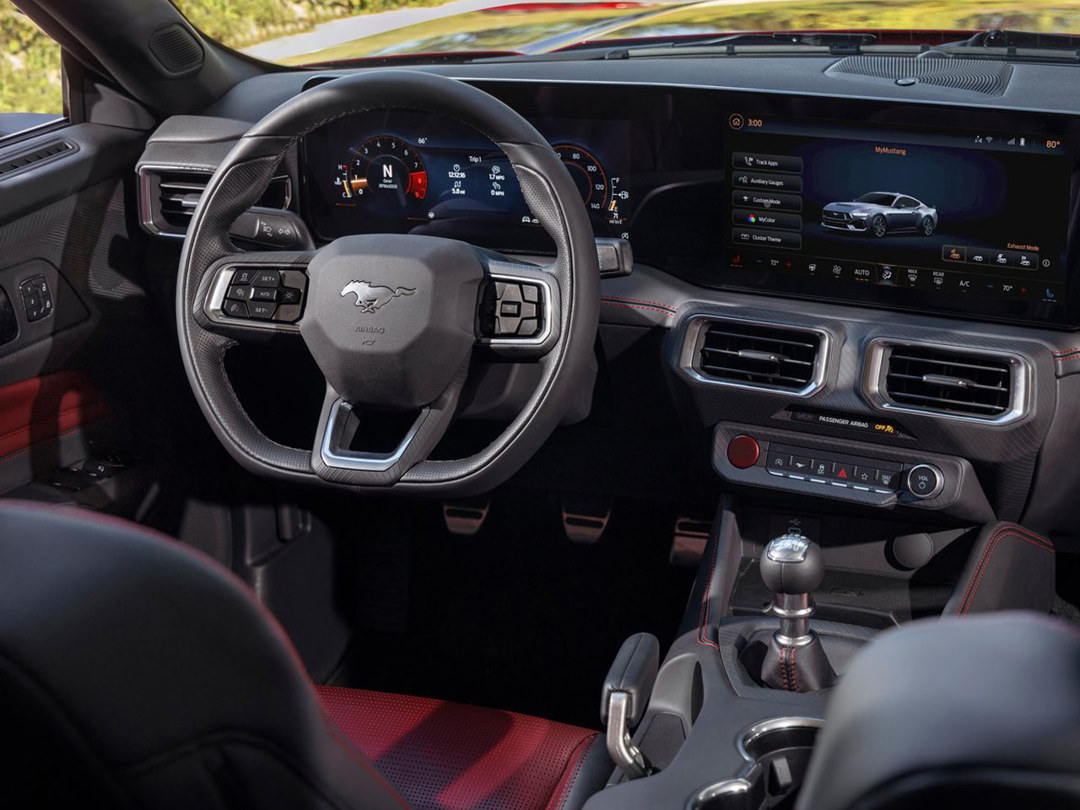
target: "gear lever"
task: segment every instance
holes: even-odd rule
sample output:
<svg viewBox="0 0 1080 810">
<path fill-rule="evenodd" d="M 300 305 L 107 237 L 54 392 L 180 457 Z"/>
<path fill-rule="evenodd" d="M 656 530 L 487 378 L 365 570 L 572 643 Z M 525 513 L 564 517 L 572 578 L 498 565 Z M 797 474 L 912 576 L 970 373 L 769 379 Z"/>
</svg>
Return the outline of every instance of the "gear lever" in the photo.
<svg viewBox="0 0 1080 810">
<path fill-rule="evenodd" d="M 809 625 L 814 611 L 813 591 L 821 586 L 824 576 L 824 559 L 820 548 L 801 533 L 791 531 L 768 542 L 760 561 L 760 570 L 764 583 L 776 595 L 772 611 L 780 620 L 780 628 L 773 634 L 762 669 L 761 680 L 768 686 L 789 691 L 808 692 L 830 687 L 837 678 L 818 638 Z"/>
</svg>

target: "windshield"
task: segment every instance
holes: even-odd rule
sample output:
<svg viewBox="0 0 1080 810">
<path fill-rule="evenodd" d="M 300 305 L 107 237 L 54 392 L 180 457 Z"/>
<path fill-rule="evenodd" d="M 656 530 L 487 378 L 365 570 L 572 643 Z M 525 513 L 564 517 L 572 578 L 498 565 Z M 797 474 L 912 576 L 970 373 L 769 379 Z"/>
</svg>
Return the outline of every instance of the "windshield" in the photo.
<svg viewBox="0 0 1080 810">
<path fill-rule="evenodd" d="M 887 206 L 892 204 L 893 200 L 895 199 L 895 195 L 881 192 L 868 193 L 856 198 L 855 202 L 861 202 Z"/>
<path fill-rule="evenodd" d="M 774 1 L 706 0 L 699 2 L 653 2 L 634 0 L 542 0 L 519 2 L 512 0 L 273 0 L 173 0 L 197 27 L 222 43 L 257 58 L 288 65 L 327 64 L 365 58 L 427 53 L 543 53 L 587 42 L 686 39 L 749 31 L 758 32 L 836 30 L 881 32 L 886 40 L 909 42 L 941 42 L 964 38 L 972 33 L 996 28 L 1039 33 L 1080 33 L 1080 0 L 1028 0 L 1024 4 L 939 0 L 781 0 Z M 920 32 L 932 32 L 937 36 L 920 39 Z"/>
</svg>

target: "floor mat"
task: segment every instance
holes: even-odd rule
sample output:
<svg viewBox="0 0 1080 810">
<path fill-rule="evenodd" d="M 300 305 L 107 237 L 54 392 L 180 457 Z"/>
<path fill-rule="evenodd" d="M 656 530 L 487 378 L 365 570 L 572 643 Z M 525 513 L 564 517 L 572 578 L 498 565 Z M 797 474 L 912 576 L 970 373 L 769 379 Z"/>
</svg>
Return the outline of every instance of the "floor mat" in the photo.
<svg viewBox="0 0 1080 810">
<path fill-rule="evenodd" d="M 506 709 L 596 728 L 602 680 L 622 641 L 636 631 L 656 633 L 666 650 L 677 628 L 692 584 L 692 571 L 670 567 L 667 557 L 675 515 L 674 505 L 636 501 L 617 502 L 604 537 L 594 545 L 574 544 L 563 537 L 558 499 L 513 492 L 497 496 L 483 529 L 474 537 L 454 537 L 445 530 L 439 504 L 398 504 L 397 520 L 382 520 L 380 534 L 396 530 L 400 543 L 409 543 L 407 632 L 388 632 L 385 620 L 364 623 L 364 610 L 357 611 L 357 638 L 334 680 L 336 684 L 434 697 Z M 355 558 L 359 567 L 368 555 L 361 549 Z M 362 589 L 365 577 L 360 572 L 355 586 Z M 385 547 L 385 535 L 374 543 Z"/>
</svg>

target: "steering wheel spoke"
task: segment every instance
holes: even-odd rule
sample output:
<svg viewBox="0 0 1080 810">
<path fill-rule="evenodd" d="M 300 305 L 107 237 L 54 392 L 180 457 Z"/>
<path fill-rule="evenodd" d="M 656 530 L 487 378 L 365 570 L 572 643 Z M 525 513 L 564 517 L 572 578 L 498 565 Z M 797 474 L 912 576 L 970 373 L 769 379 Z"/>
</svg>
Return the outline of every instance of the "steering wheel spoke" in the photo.
<svg viewBox="0 0 1080 810">
<path fill-rule="evenodd" d="M 229 254 L 219 259 L 207 272 L 200 298 L 202 304 L 200 313 L 206 329 L 239 338 L 259 332 L 273 331 L 296 334 L 305 308 L 308 283 L 307 269 L 314 252 L 259 252 Z"/>
<path fill-rule="evenodd" d="M 331 482 L 348 477 L 352 483 L 370 486 L 387 486 L 395 484 L 412 468 L 426 460 L 452 423 L 467 376 L 469 363 L 465 362 L 458 370 L 448 387 L 434 402 L 420 409 L 393 449 L 367 450 L 356 440 L 364 419 L 371 417 L 364 408 L 347 402 L 328 385 L 312 455 L 312 469 L 322 478 Z"/>
<path fill-rule="evenodd" d="M 561 295 L 558 282 L 550 268 L 516 261 L 502 255 L 485 253 L 481 257 L 485 275 L 481 287 L 477 323 L 477 344 L 495 358 L 510 361 L 520 361 L 540 358 L 549 353 L 558 341 L 560 334 Z"/>
</svg>

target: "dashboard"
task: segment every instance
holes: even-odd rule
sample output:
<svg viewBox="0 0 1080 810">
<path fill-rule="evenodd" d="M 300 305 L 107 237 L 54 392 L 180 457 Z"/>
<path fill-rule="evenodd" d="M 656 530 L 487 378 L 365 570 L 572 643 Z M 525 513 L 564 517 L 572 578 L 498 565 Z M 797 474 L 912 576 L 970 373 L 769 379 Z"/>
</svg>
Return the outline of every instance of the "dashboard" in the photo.
<svg viewBox="0 0 1080 810">
<path fill-rule="evenodd" d="M 531 120 L 559 154 L 577 185 L 598 237 L 627 239 L 639 259 L 699 286 L 1059 327 L 1080 325 L 1080 293 L 1071 282 L 1068 231 L 1073 220 L 1077 133 L 1075 120 L 1060 116 L 833 99 L 657 87 L 619 88 L 558 83 L 477 83 Z M 552 247 L 526 206 L 513 173 L 501 152 L 483 136 L 455 120 L 403 110 L 356 113 L 320 128 L 303 140 L 300 151 L 303 214 L 321 241 L 356 233 L 407 232 L 452 237 L 505 252 L 543 253 Z"/>
</svg>

